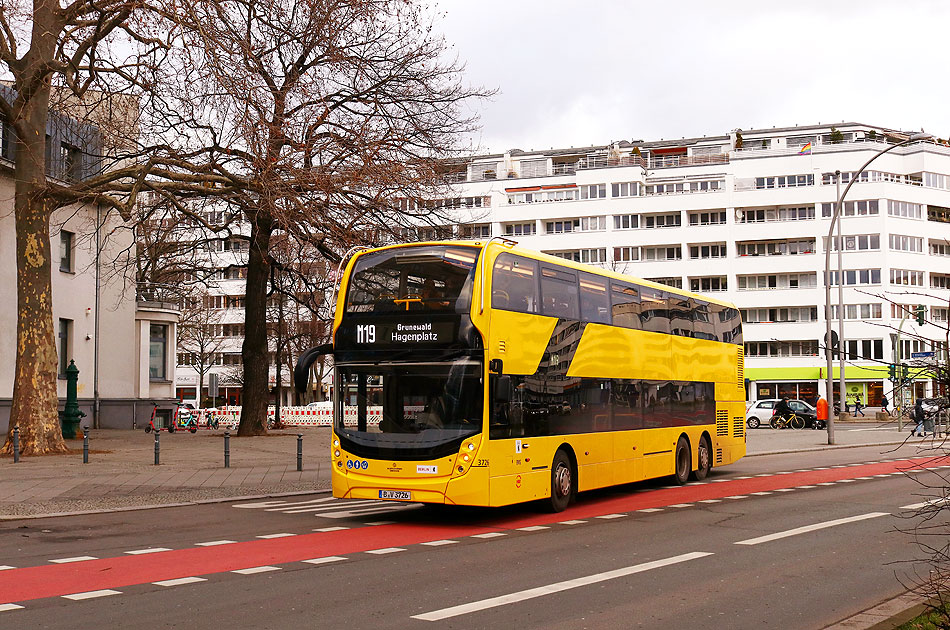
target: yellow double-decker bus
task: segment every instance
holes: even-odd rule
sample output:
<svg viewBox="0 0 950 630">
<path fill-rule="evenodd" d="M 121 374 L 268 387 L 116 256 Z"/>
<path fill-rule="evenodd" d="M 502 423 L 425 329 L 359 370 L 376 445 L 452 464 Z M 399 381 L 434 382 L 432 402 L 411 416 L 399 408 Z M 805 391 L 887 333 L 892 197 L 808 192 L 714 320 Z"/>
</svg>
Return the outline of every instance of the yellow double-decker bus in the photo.
<svg viewBox="0 0 950 630">
<path fill-rule="evenodd" d="M 304 386 L 309 367 L 320 354 L 332 353 L 334 362 L 332 461 L 332 489 L 335 497 L 483 506 L 500 506 L 541 499 L 554 511 L 564 510 L 580 491 L 671 475 L 679 483 L 704 478 L 712 467 L 734 462 L 745 454 L 743 352 L 740 313 L 729 303 L 517 247 L 515 242 L 497 238 L 484 242 L 436 242 L 399 245 L 360 251 L 347 261 L 337 296 L 332 345 L 302 355 L 296 371 L 298 387 Z"/>
</svg>

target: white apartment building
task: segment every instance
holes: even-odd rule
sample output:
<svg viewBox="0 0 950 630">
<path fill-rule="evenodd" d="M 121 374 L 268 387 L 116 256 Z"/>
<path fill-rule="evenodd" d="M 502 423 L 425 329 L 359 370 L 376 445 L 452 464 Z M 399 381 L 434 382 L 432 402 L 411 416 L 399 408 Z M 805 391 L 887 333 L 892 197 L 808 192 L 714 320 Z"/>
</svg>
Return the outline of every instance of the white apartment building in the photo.
<svg viewBox="0 0 950 630">
<path fill-rule="evenodd" d="M 734 131 L 728 135 L 674 140 L 619 142 L 610 145 L 476 156 L 451 176 L 458 196 L 451 204 L 471 212 L 472 222 L 457 226 L 456 237 L 482 239 L 503 235 L 531 248 L 732 301 L 742 310 L 749 399 L 784 396 L 814 400 L 825 393 L 824 253 L 836 194 L 836 171 L 841 171 L 841 190 L 870 156 L 910 134 L 858 123 Z M 937 350 L 946 336 L 950 279 L 950 148 L 940 141 L 901 146 L 875 160 L 850 190 L 842 210 L 845 376 L 848 401 L 859 396 L 865 405 L 878 406 L 882 395 L 895 400 L 886 365 L 894 361 L 900 344 L 900 357 L 907 361 L 913 353 Z M 918 326 L 909 310 L 924 303 L 930 324 Z M 914 385 L 914 396 L 933 394 L 932 384 L 921 377 Z M 420 238 L 446 237 L 444 230 L 421 230 Z M 832 255 L 832 283 L 838 283 L 836 254 Z M 833 289 L 835 330 L 837 326 L 837 287 Z"/>
</svg>

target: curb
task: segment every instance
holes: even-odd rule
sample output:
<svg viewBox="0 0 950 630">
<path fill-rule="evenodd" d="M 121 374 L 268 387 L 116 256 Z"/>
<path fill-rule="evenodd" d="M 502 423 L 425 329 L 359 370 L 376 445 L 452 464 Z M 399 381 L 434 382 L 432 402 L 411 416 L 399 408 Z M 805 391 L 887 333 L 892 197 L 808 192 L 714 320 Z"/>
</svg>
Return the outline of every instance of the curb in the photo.
<svg viewBox="0 0 950 630">
<path fill-rule="evenodd" d="M 779 450 L 774 450 L 751 453 L 747 452 L 745 457 L 753 457 L 766 455 L 787 454 L 803 452 L 811 452 L 829 450 L 845 449 L 902 445 L 907 444 L 907 439 L 901 441 L 897 441 L 874 443 L 859 444 L 839 445 L 827 445 L 814 447 Z"/>
<path fill-rule="evenodd" d="M 933 605 L 940 603 L 935 600 L 916 594 L 911 589 L 904 593 L 835 623 L 825 627 L 823 630 L 845 629 L 852 630 L 891 630 L 913 619 L 926 612 Z"/>
</svg>

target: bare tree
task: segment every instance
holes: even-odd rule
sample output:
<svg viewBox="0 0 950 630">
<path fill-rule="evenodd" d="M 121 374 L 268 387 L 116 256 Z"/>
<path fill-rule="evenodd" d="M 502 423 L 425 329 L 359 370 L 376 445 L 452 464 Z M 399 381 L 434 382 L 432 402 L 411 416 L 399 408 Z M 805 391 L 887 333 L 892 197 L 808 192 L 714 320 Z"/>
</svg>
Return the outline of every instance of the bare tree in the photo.
<svg viewBox="0 0 950 630">
<path fill-rule="evenodd" d="M 210 372 L 223 345 L 224 339 L 219 333 L 222 320 L 221 310 L 213 308 L 210 302 L 212 297 L 207 290 L 196 290 L 183 297 L 180 322 L 178 328 L 178 348 L 184 355 L 185 362 L 179 361 L 179 365 L 188 365 L 194 369 L 197 374 L 197 400 L 200 407 L 206 375 Z"/>
<path fill-rule="evenodd" d="M 190 68 L 188 107 L 210 113 L 213 121 L 191 132 L 213 134 L 218 145 L 228 148 L 212 170 L 229 182 L 243 181 L 244 188 L 226 199 L 250 225 L 243 354 L 244 386 L 240 436 L 264 433 L 268 392 L 267 296 L 271 291 L 271 268 L 279 264 L 273 253 L 275 233 L 310 245 L 327 259 L 334 260 L 349 245 L 418 222 L 448 222 L 422 207 L 414 214 L 396 205 L 399 198 L 417 199 L 442 189 L 442 160 L 459 154 L 458 138 L 474 125 L 464 106 L 486 92 L 462 86 L 459 64 L 444 61 L 445 43 L 433 34 L 431 24 L 420 3 L 395 0 L 197 0 L 177 7 L 169 17 L 179 23 L 184 43 L 177 66 Z"/>
</svg>

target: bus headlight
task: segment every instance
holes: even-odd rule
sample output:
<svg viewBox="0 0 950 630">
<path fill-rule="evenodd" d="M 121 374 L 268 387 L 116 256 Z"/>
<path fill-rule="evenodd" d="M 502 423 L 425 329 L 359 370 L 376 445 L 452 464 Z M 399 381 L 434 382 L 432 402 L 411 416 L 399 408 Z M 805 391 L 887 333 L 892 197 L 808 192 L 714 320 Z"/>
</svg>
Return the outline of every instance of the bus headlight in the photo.
<svg viewBox="0 0 950 630">
<path fill-rule="evenodd" d="M 340 443 L 338 439 L 335 439 L 333 443 L 334 447 L 339 447 L 340 445 Z"/>
<path fill-rule="evenodd" d="M 334 452 L 334 456 L 338 458 L 340 457 L 341 453 L 339 450 L 337 450 Z"/>
<path fill-rule="evenodd" d="M 470 458 L 469 455 L 465 454 L 463 457 L 463 461 L 468 462 Z"/>
</svg>

